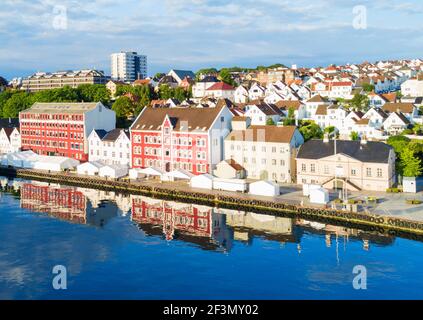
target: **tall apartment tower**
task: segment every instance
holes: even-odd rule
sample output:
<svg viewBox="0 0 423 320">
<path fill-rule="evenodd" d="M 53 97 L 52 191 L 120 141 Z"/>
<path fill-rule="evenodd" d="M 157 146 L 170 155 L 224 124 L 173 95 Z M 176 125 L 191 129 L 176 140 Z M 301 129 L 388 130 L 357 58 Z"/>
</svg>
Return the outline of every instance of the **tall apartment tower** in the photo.
<svg viewBox="0 0 423 320">
<path fill-rule="evenodd" d="M 119 53 L 113 53 L 111 56 L 111 76 L 112 80 L 115 80 L 127 82 L 132 82 L 138 79 L 142 79 L 147 77 L 147 56 L 143 55 L 140 55 L 136 52 L 125 52 L 123 51 Z"/>
</svg>

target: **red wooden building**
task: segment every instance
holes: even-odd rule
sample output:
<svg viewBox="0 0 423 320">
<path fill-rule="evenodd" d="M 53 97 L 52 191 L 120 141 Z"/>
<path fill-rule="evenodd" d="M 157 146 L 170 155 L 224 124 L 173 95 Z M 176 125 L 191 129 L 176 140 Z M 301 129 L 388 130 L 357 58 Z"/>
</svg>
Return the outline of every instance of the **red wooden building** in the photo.
<svg viewBox="0 0 423 320">
<path fill-rule="evenodd" d="M 167 172 L 178 169 L 183 169 L 197 175 L 205 173 L 211 173 L 217 163 L 223 159 L 224 154 L 223 150 L 224 138 L 230 133 L 232 114 L 226 106 L 212 108 L 144 108 L 131 127 L 131 162 L 133 168 L 155 167 Z"/>
<path fill-rule="evenodd" d="M 93 129 L 102 129 L 109 131 L 115 128 L 115 112 L 105 107 L 100 103 L 36 103 L 30 108 L 19 113 L 20 123 L 22 150 L 31 150 L 41 155 L 62 156 L 72 158 L 81 161 L 88 161 L 88 147 L 87 138 Z"/>
</svg>

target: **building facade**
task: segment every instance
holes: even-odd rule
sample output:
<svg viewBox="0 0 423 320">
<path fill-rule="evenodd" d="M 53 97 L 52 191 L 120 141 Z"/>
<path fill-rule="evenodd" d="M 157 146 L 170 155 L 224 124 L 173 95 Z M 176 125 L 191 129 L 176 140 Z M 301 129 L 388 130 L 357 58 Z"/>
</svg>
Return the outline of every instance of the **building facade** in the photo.
<svg viewBox="0 0 423 320">
<path fill-rule="evenodd" d="M 233 130 L 229 136 L 225 139 L 225 159 L 231 159 L 245 169 L 247 178 L 259 180 L 271 180 L 280 183 L 290 183 L 295 181 L 295 160 L 298 149 L 304 142 L 303 137 L 295 126 L 277 127 L 279 126 L 247 126 L 248 122 L 239 120 L 233 122 Z"/>
<path fill-rule="evenodd" d="M 43 90 L 54 89 L 61 88 L 65 86 L 68 86 L 72 88 L 76 88 L 80 85 L 85 84 L 106 84 L 109 78 L 104 75 L 103 71 L 88 69 L 90 70 L 68 71 L 62 71 L 51 73 L 39 72 L 27 78 L 22 81 L 22 90 L 25 90 L 29 92 L 35 92 Z"/>
<path fill-rule="evenodd" d="M 18 127 L 14 127 L 16 128 L 1 128 L 0 131 L 0 154 L 4 154 L 16 152 L 20 151 L 21 147 L 21 137 L 20 132 Z"/>
<path fill-rule="evenodd" d="M 100 161 L 105 164 L 112 165 L 130 165 L 130 137 L 129 130 L 119 129 L 115 129 L 108 132 L 104 130 L 93 130 L 88 138 L 89 150 L 89 161 Z"/>
<path fill-rule="evenodd" d="M 385 191 L 395 183 L 395 153 L 392 147 L 382 142 L 338 140 L 335 148 L 333 140 L 324 139 L 326 140 L 309 140 L 301 147 L 297 157 L 297 184 L 318 184 L 330 189 L 339 188 L 345 188 L 352 191 L 368 190 L 371 191 Z"/>
<path fill-rule="evenodd" d="M 36 103 L 30 108 L 19 113 L 22 150 L 31 150 L 41 155 L 63 156 L 75 159 L 83 162 L 88 160 L 88 135 L 95 129 L 101 129 L 109 131 L 114 129 L 116 121 L 115 112 L 105 107 L 100 103 Z"/>
<path fill-rule="evenodd" d="M 138 79 L 143 79 L 147 77 L 147 55 L 140 55 L 136 52 L 125 52 L 123 51 L 119 53 L 113 53 L 111 56 L 111 76 L 112 80 L 115 80 L 127 82 L 132 82 Z"/>
<path fill-rule="evenodd" d="M 206 109 L 174 108 L 167 109 L 155 108 L 145 108 L 140 114 L 131 127 L 131 167 L 136 168 L 156 167 L 167 172 L 177 169 L 182 169 L 197 175 L 211 172 L 223 158 L 223 140 L 230 133 L 232 114 L 226 106 Z"/>
</svg>

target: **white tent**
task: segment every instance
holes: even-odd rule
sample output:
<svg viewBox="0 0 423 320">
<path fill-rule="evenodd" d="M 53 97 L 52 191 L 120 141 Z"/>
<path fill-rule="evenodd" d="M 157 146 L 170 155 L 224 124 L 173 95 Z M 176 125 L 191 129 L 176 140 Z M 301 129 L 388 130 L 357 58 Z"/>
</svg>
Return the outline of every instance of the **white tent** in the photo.
<svg viewBox="0 0 423 320">
<path fill-rule="evenodd" d="M 139 173 L 148 176 L 161 176 L 165 173 L 163 171 L 157 168 L 151 167 L 147 167 L 149 168 L 139 169 Z"/>
<path fill-rule="evenodd" d="M 261 180 L 263 181 L 258 181 L 250 184 L 249 189 L 249 193 L 253 195 L 266 196 L 272 197 L 280 195 L 280 189 L 279 185 L 271 181 L 267 181 Z"/>
<path fill-rule="evenodd" d="M 329 192 L 325 189 L 321 187 L 319 188 L 317 188 L 310 190 L 310 201 L 311 203 L 320 204 L 327 204 L 329 201 Z"/>
<path fill-rule="evenodd" d="M 28 166 L 30 162 L 32 164 L 38 156 L 37 154 L 30 150 L 25 151 L 17 152 L 7 154 L 2 157 L 1 164 L 5 166 L 12 166 L 18 168 L 22 168 Z"/>
<path fill-rule="evenodd" d="M 162 177 L 162 180 L 167 181 L 183 180 L 191 180 L 191 179 L 194 175 L 191 173 L 187 171 L 180 169 L 165 173 Z"/>
<path fill-rule="evenodd" d="M 209 174 L 202 174 L 204 175 L 193 176 L 190 181 L 190 183 L 191 187 L 195 188 L 199 188 L 212 190 L 213 188 L 213 176 Z"/>
<path fill-rule="evenodd" d="M 95 161 L 91 162 L 88 162 L 81 164 L 77 166 L 77 172 L 78 174 L 87 175 L 91 176 L 98 175 L 100 168 L 104 166 L 101 162 Z"/>
<path fill-rule="evenodd" d="M 99 169 L 99 176 L 103 177 L 114 178 L 118 178 L 123 177 L 128 175 L 128 170 L 129 170 L 127 166 L 119 165 L 105 165 Z"/>
<path fill-rule="evenodd" d="M 144 176 L 144 175 L 141 171 L 141 169 L 137 168 L 133 168 L 129 170 L 129 178 L 133 180 L 136 180 Z"/>
<path fill-rule="evenodd" d="M 36 160 L 34 161 L 33 168 L 36 169 L 40 170 L 57 171 L 62 171 L 68 169 L 73 169 L 79 165 L 80 163 L 79 161 L 71 158 L 56 156 L 37 156 Z"/>
</svg>

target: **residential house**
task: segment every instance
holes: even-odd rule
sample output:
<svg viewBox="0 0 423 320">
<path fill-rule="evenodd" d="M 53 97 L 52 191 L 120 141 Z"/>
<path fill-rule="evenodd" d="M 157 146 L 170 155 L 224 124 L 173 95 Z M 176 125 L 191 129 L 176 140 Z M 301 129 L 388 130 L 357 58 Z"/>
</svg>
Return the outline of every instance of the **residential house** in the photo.
<svg viewBox="0 0 423 320">
<path fill-rule="evenodd" d="M 235 103 L 245 103 L 248 101 L 249 97 L 249 93 L 246 87 L 242 85 L 241 85 L 237 87 L 234 93 L 234 99 Z"/>
<path fill-rule="evenodd" d="M 168 76 L 170 76 L 174 79 L 175 79 L 178 85 L 180 85 L 182 81 L 186 78 L 195 79 L 195 75 L 192 71 L 188 70 L 177 70 L 173 69 L 169 71 Z"/>
<path fill-rule="evenodd" d="M 317 184 L 329 189 L 339 189 L 343 188 L 353 191 L 367 190 L 372 191 L 385 191 L 395 183 L 395 153 L 392 147 L 382 142 L 367 141 L 365 140 L 357 141 L 339 140 L 335 141 L 327 139 L 321 140 L 310 140 L 303 144 L 300 149 L 297 156 L 297 183 L 302 184 Z"/>
<path fill-rule="evenodd" d="M 282 127 L 276 126 L 248 126 L 248 120 L 233 125 L 233 130 L 225 140 L 225 159 L 233 160 L 243 168 L 245 169 L 247 178 L 258 180 L 271 180 L 280 183 L 290 183 L 295 182 L 295 158 L 299 147 L 304 141 L 303 137 L 295 126 L 286 126 Z"/>
<path fill-rule="evenodd" d="M 245 116 L 251 118 L 251 125 L 266 125 L 270 119 L 275 125 L 280 121 L 284 114 L 282 110 L 280 110 L 277 106 L 272 104 L 268 104 L 264 102 L 259 102 L 255 103 L 249 104 L 245 107 Z"/>
<path fill-rule="evenodd" d="M 125 165 L 129 166 L 131 161 L 130 154 L 130 135 L 129 130 L 121 129 L 114 129 L 108 132 L 104 130 L 93 130 L 88 138 L 89 152 L 89 162 L 100 161 L 105 164 L 112 165 Z"/>
<path fill-rule="evenodd" d="M 249 90 L 249 100 L 251 101 L 260 99 L 265 97 L 266 88 L 262 86 L 257 83 L 254 83 Z"/>
<path fill-rule="evenodd" d="M 19 129 L 19 127 L 1 127 L 0 132 L 0 154 L 4 154 L 16 152 L 21 150 L 21 137 Z"/>
<path fill-rule="evenodd" d="M 413 79 L 409 79 L 401 84 L 401 92 L 403 96 L 410 97 L 422 97 L 423 95 L 423 80 Z"/>
<path fill-rule="evenodd" d="M 215 84 L 219 82 L 219 80 L 214 76 L 207 76 L 202 79 L 203 80 L 198 81 L 193 85 L 192 90 L 193 98 L 202 98 L 206 96 L 206 90 L 211 87 Z"/>
<path fill-rule="evenodd" d="M 312 119 L 316 112 L 318 107 L 322 105 L 327 105 L 328 101 L 326 99 L 319 95 L 314 95 L 314 96 L 305 102 L 306 111 L 305 118 L 308 119 Z"/>
<path fill-rule="evenodd" d="M 418 117 L 418 109 L 414 104 L 410 103 L 385 103 L 387 104 L 383 105 L 382 110 L 386 112 L 387 113 L 392 113 L 394 112 L 401 113 L 412 123 L 414 122 L 412 118 Z"/>
<path fill-rule="evenodd" d="M 397 135 L 401 133 L 404 130 L 410 127 L 410 120 L 401 112 L 391 112 L 383 124 L 383 129 L 389 133 L 391 135 Z"/>
<path fill-rule="evenodd" d="M 150 108 L 144 108 L 130 128 L 131 134 L 131 164 L 133 168 L 155 167 L 167 172 L 177 169 L 182 169 L 197 175 L 207 173 L 212 173 L 216 166 L 223 158 L 223 140 L 230 133 L 232 114 L 226 106 L 212 108 L 160 108 L 156 109 Z"/>
<path fill-rule="evenodd" d="M 222 82 L 217 82 L 206 90 L 206 96 L 208 97 L 212 97 L 218 99 L 229 99 L 233 100 L 234 96 L 235 88 L 232 86 L 226 83 Z"/>
</svg>

